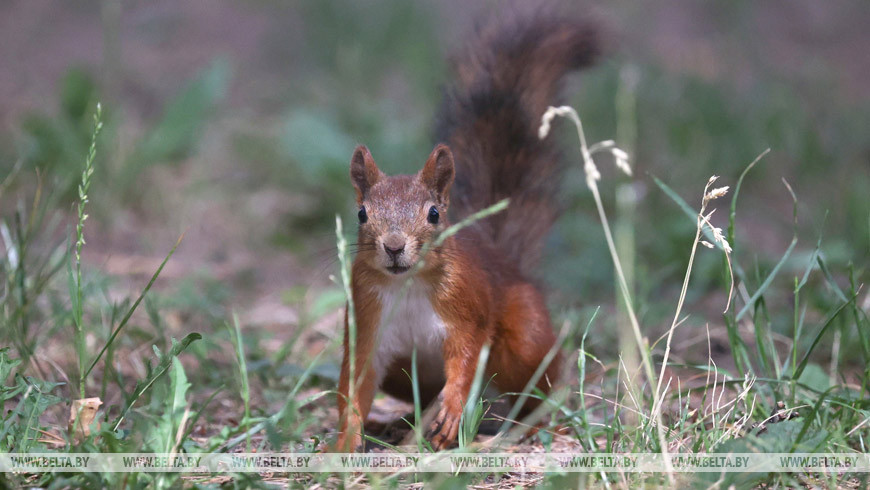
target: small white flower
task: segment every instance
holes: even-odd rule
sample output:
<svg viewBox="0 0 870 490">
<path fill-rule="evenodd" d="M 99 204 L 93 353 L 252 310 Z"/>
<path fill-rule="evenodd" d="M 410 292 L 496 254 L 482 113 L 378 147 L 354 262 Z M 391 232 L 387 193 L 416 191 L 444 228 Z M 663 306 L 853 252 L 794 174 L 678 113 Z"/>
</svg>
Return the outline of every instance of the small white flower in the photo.
<svg viewBox="0 0 870 490">
<path fill-rule="evenodd" d="M 628 161 L 628 155 L 626 152 L 619 148 L 614 147 L 611 151 L 614 156 L 618 159 L 624 160 Z"/>
<path fill-rule="evenodd" d="M 572 120 L 578 118 L 571 107 L 565 106 L 556 107 L 550 106 L 542 117 L 541 125 L 539 128 L 539 139 L 543 139 L 546 138 L 550 131 L 552 120 L 557 116 L 571 116 L 573 112 Z"/>
<path fill-rule="evenodd" d="M 631 177 L 632 171 L 628 163 L 628 154 L 624 151 L 618 148 L 613 148 L 611 151 L 615 158 L 615 162 L 616 166 L 626 174 Z"/>
<path fill-rule="evenodd" d="M 711 227 L 712 229 L 714 240 L 719 243 L 726 252 L 730 254 L 732 250 L 729 243 L 725 238 L 721 228 L 715 227 Z"/>
<path fill-rule="evenodd" d="M 584 170 L 586 175 L 587 185 L 591 188 L 594 184 L 596 182 L 601 179 L 601 175 L 596 166 L 592 162 L 591 158 L 589 158 L 587 163 L 584 166 Z"/>
<path fill-rule="evenodd" d="M 554 111 L 551 110 L 553 109 L 551 106 L 550 110 L 546 111 L 542 118 L 542 122 L 538 132 L 539 139 L 545 139 L 549 132 L 551 127 L 551 123 L 555 115 Z"/>
<path fill-rule="evenodd" d="M 707 196 L 709 201 L 710 200 L 716 199 L 725 196 L 729 190 L 729 186 L 723 186 L 725 187 L 716 188 L 710 191 Z"/>
<path fill-rule="evenodd" d="M 713 244 L 712 244 L 707 241 L 703 240 L 699 242 L 704 246 L 711 249 L 715 248 Z"/>
</svg>

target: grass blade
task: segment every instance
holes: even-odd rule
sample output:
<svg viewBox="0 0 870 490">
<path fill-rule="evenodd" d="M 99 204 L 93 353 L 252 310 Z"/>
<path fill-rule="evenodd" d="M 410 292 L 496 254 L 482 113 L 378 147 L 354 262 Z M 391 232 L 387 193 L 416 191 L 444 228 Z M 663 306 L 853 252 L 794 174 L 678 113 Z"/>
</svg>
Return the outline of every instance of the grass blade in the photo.
<svg viewBox="0 0 870 490">
<path fill-rule="evenodd" d="M 84 377 L 86 378 L 94 368 L 102 356 L 113 343 L 120 332 L 128 322 L 147 293 L 148 293 L 165 266 L 174 253 L 184 237 L 183 232 L 177 241 L 151 278 L 146 286 L 121 321 L 116 329 L 112 333 L 109 338 L 91 364 L 85 373 Z"/>
<path fill-rule="evenodd" d="M 743 171 L 739 177 L 733 191 L 729 217 L 729 225 L 727 234 L 729 242 L 734 249 L 736 243 L 735 236 L 735 230 L 736 208 L 738 196 L 744 179 L 750 170 L 765 156 L 771 151 L 768 147 L 752 161 Z"/>
<path fill-rule="evenodd" d="M 155 381 L 171 367 L 172 363 L 172 359 L 176 357 L 188 347 L 193 342 L 202 338 L 202 335 L 198 333 L 190 333 L 179 342 L 173 339 L 173 344 L 170 350 L 162 356 L 157 367 L 146 380 L 138 382 L 129 402 L 125 407 L 113 425 L 112 430 L 116 431 L 134 404 Z"/>
<path fill-rule="evenodd" d="M 483 380 L 490 351 L 490 344 L 485 344 L 480 351 L 471 389 L 470 389 L 460 420 L 460 430 L 458 436 L 458 443 L 461 450 L 467 448 L 467 445 L 472 441 L 478 430 L 483 416 L 482 401 L 480 399 L 484 389 L 484 385 Z"/>
<path fill-rule="evenodd" d="M 580 404 L 579 408 L 581 421 L 587 440 L 587 451 L 593 451 L 599 449 L 591 435 L 586 406 L 585 399 L 586 356 L 592 356 L 585 349 L 585 343 L 591 326 L 600 311 L 600 307 L 597 307 L 592 316 L 588 322 L 581 339 L 581 343 L 578 358 L 579 384 L 579 390 Z"/>
<path fill-rule="evenodd" d="M 250 394 L 247 365 L 245 356 L 243 339 L 239 322 L 238 315 L 233 311 L 234 342 L 236 350 L 236 357 L 238 365 L 241 382 L 241 395 L 244 406 L 244 422 L 246 426 L 250 426 L 250 419 L 251 415 L 250 408 Z M 250 444 L 250 439 L 247 440 L 247 451 L 251 451 Z"/>
<path fill-rule="evenodd" d="M 797 199 L 794 193 L 788 184 L 783 178 L 783 182 L 788 190 L 793 200 L 794 232 L 793 237 L 790 244 L 781 258 L 759 287 L 746 303 L 742 309 L 735 315 L 735 320 L 739 321 L 752 307 L 761 295 L 767 290 L 782 267 L 787 261 L 795 247 L 798 241 L 797 232 Z"/>
<path fill-rule="evenodd" d="M 793 376 L 794 380 L 799 379 L 809 360 L 811 354 L 825 333 L 834 323 L 834 321 L 845 308 L 851 303 L 855 301 L 857 294 L 845 302 L 844 302 L 835 310 L 829 316 L 817 334 L 799 365 L 798 366 Z"/>
</svg>

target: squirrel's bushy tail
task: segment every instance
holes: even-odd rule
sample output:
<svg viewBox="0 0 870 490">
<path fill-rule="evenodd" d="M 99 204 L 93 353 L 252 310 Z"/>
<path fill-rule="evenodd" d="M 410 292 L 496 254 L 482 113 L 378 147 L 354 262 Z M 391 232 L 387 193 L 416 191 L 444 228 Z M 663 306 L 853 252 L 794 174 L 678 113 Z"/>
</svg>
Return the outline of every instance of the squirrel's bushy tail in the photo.
<svg viewBox="0 0 870 490">
<path fill-rule="evenodd" d="M 456 81 L 446 89 L 436 132 L 438 139 L 452 147 L 457 171 L 450 204 L 459 218 L 507 198 L 512 202 L 507 210 L 478 223 L 477 227 L 525 271 L 536 265 L 546 235 L 558 215 L 558 207 L 555 201 L 558 187 L 558 153 L 547 140 L 539 141 L 538 130 L 542 116 L 549 105 L 556 105 L 560 79 L 567 73 L 592 63 L 600 52 L 597 30 L 592 23 L 553 15 L 536 14 L 529 16 L 517 15 L 480 28 L 478 37 L 454 62 Z"/>
</svg>

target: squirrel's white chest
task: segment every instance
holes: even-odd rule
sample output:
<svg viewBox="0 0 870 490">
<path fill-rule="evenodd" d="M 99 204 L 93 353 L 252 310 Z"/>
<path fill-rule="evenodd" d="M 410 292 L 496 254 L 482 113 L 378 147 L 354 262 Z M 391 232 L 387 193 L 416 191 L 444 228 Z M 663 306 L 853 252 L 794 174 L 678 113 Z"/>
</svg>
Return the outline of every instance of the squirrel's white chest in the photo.
<svg viewBox="0 0 870 490">
<path fill-rule="evenodd" d="M 390 363 L 397 358 L 411 358 L 413 350 L 417 350 L 418 369 L 431 373 L 433 369 L 443 373 L 444 369 L 442 347 L 446 332 L 445 323 L 435 311 L 429 299 L 428 286 L 418 281 L 414 281 L 404 289 L 401 282 L 381 288 L 377 291 L 381 305 L 381 315 L 379 327 L 377 351 L 373 365 L 377 378 L 377 384 L 380 384 Z"/>
</svg>

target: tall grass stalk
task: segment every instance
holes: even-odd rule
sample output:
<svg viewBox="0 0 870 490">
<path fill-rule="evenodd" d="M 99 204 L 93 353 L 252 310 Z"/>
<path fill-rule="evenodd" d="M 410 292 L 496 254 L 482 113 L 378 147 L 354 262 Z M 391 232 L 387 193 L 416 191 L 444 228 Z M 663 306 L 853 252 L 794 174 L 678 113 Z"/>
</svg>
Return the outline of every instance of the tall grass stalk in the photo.
<svg viewBox="0 0 870 490">
<path fill-rule="evenodd" d="M 622 263 L 629 292 L 635 295 L 636 240 L 635 236 L 637 209 L 639 198 L 638 188 L 634 182 L 618 183 L 615 191 L 616 201 L 616 218 L 614 222 L 614 240 Z M 637 66 L 628 63 L 620 69 L 618 86 L 615 99 L 616 119 L 616 141 L 629 154 L 634 154 L 637 138 L 637 91 L 640 74 Z M 619 342 L 619 348 L 626 366 L 631 373 L 641 370 L 639 356 L 633 346 L 634 342 L 630 320 L 625 309 L 625 300 L 621 298 L 622 294 L 619 284 L 615 288 L 617 311 L 617 330 Z M 626 412 L 626 422 L 634 426 L 638 421 L 632 412 Z"/>
<path fill-rule="evenodd" d="M 413 432 L 416 445 L 418 452 L 422 452 L 423 446 L 422 407 L 420 397 L 419 377 L 417 363 L 417 351 L 416 346 L 412 351 L 411 378 L 413 394 L 414 416 Z"/>
<path fill-rule="evenodd" d="M 232 315 L 233 323 L 233 333 L 236 352 L 236 358 L 239 370 L 241 385 L 241 395 L 244 406 L 244 423 L 246 428 L 250 427 L 251 420 L 250 401 L 250 393 L 247 366 L 242 333 L 240 323 L 237 315 L 234 311 Z M 250 437 L 247 438 L 247 451 L 251 452 L 251 444 Z"/>
<path fill-rule="evenodd" d="M 616 249 L 597 185 L 597 181 L 602 178 L 592 158 L 593 154 L 602 151 L 610 152 L 614 157 L 616 166 L 630 176 L 631 172 L 627 162 L 628 155 L 622 150 L 616 147 L 612 141 L 604 141 L 588 147 L 580 117 L 572 107 L 568 106 L 554 107 L 550 106 L 542 117 L 542 123 L 539 130 L 539 136 L 542 140 L 548 135 L 551 123 L 555 116 L 567 117 L 575 124 L 580 142 L 587 184 L 593 195 L 609 249 L 616 271 L 619 284 L 623 294 L 624 301 L 647 378 L 652 385 L 655 381 L 655 376 L 647 347 L 642 336 L 623 269 Z M 671 484 L 675 482 L 673 468 L 668 457 L 668 449 L 660 414 L 654 411 L 654 415 L 657 435 L 664 458 L 668 477 Z M 658 394 L 656 390 L 653 394 L 653 406 L 658 405 Z"/>
<path fill-rule="evenodd" d="M 723 196 L 727 193 L 728 187 L 724 187 L 710 190 L 711 185 L 719 178 L 713 175 L 705 186 L 700 210 L 696 218 L 696 233 L 692 245 L 689 260 L 684 278 L 675 313 L 667 335 L 665 350 L 657 385 L 655 399 L 660 402 L 652 408 L 657 416 L 660 411 L 664 393 L 660 393 L 662 380 L 663 380 L 669 357 L 672 343 L 673 334 L 678 324 L 687 292 L 698 244 L 702 243 L 700 239 L 703 227 L 707 225 L 712 229 L 714 238 L 723 248 L 727 257 L 731 250 L 720 229 L 714 228 L 708 219 L 712 212 L 706 215 L 707 206 L 711 201 Z M 729 291 L 728 301 L 730 305 L 731 292 Z M 731 285 L 733 289 L 733 275 Z M 729 258 L 729 271 L 731 269 Z"/>
<path fill-rule="evenodd" d="M 351 260 L 347 248 L 347 243 L 343 231 L 343 224 L 340 215 L 336 214 L 336 227 L 337 247 L 340 266 L 340 272 L 341 282 L 347 301 L 346 311 L 347 321 L 347 337 L 349 357 L 349 377 L 348 400 L 345 401 L 350 410 L 355 410 L 351 402 L 355 399 L 356 387 L 356 357 L 357 325 L 355 315 L 355 309 L 351 286 Z M 346 414 L 338 414 L 342 417 Z"/>
<path fill-rule="evenodd" d="M 586 351 L 586 340 L 591 326 L 601 308 L 597 307 L 586 326 L 581 339 L 580 349 L 577 362 L 579 385 L 578 395 L 579 395 L 581 424 L 584 430 L 587 441 L 587 451 L 593 451 L 598 449 L 590 432 L 590 425 L 588 419 L 586 406 L 585 389 L 586 367 L 587 356 L 592 357 L 592 354 Z"/>
<path fill-rule="evenodd" d="M 84 224 L 88 217 L 84 210 L 88 200 L 88 194 L 94 169 L 93 165 L 96 155 L 97 138 L 103 126 L 101 104 L 97 103 L 95 113 L 93 117 L 94 125 L 91 141 L 78 189 L 78 195 L 75 254 L 75 290 L 73 306 L 73 314 L 75 326 L 75 346 L 78 358 L 79 384 L 79 392 L 80 398 L 85 398 L 85 349 L 83 319 L 83 289 L 81 265 L 81 253 L 85 243 L 84 232 Z"/>
<path fill-rule="evenodd" d="M 432 249 L 442 245 L 447 239 L 475 222 L 500 212 L 507 209 L 510 200 L 506 198 L 470 215 L 459 222 L 452 225 L 439 234 L 437 238 L 428 244 L 424 247 L 420 257 L 425 258 L 427 252 Z M 425 265 L 422 258 L 417 264 L 416 269 L 419 270 Z"/>
</svg>

